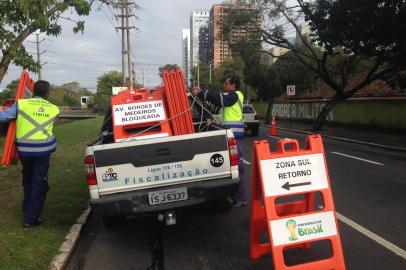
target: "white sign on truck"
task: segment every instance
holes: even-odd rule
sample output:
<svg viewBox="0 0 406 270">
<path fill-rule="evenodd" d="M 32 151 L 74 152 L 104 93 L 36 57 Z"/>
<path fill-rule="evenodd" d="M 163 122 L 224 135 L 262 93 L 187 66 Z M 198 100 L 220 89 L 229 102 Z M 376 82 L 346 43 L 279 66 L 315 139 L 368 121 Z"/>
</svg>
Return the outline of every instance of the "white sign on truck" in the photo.
<svg viewBox="0 0 406 270">
<path fill-rule="evenodd" d="M 324 159 L 323 154 L 319 153 L 320 154 L 313 154 L 263 160 L 262 159 L 260 164 L 264 186 L 265 196 L 277 196 L 299 192 L 303 192 L 328 188 L 328 184 Z"/>
<path fill-rule="evenodd" d="M 113 106 L 114 122 L 115 126 L 123 125 L 136 124 L 142 123 L 149 122 L 161 121 L 166 119 L 163 102 L 160 99 L 159 101 L 143 102 L 125 104 L 115 105 Z"/>
<path fill-rule="evenodd" d="M 127 88 L 129 87 L 121 86 L 119 87 L 112 87 L 112 95 L 116 95 L 122 91 L 129 89 Z"/>
</svg>

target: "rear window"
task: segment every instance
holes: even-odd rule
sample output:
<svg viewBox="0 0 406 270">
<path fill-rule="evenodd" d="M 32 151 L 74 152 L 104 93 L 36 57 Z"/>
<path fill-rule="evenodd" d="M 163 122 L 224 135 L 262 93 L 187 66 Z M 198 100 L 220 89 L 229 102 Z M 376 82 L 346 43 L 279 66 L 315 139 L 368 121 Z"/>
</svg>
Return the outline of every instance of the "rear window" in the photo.
<svg viewBox="0 0 406 270">
<path fill-rule="evenodd" d="M 250 106 L 244 106 L 243 109 L 243 113 L 255 113 L 254 109 Z"/>
</svg>

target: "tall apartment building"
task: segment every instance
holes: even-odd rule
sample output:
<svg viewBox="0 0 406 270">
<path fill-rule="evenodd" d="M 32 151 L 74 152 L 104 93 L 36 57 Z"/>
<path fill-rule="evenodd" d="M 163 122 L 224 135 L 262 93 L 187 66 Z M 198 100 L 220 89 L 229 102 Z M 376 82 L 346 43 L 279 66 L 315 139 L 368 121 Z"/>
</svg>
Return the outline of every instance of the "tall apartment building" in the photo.
<svg viewBox="0 0 406 270">
<path fill-rule="evenodd" d="M 310 37 L 311 31 L 308 23 L 306 22 L 298 26 L 299 33 L 296 33 L 295 43 L 298 45 L 303 45 L 303 42 L 300 36 L 301 35 L 304 39 L 309 39 Z M 300 32 L 300 35 L 299 34 Z"/>
<path fill-rule="evenodd" d="M 275 46 L 269 49 L 270 53 L 276 57 L 271 56 L 270 59 L 270 64 L 271 64 L 275 63 L 278 59 L 278 56 L 282 56 L 283 55 L 289 51 L 290 50 L 282 47 Z"/>
<path fill-rule="evenodd" d="M 190 59 L 190 29 L 182 29 L 182 69 L 184 73 L 186 86 L 187 85 L 189 85 L 189 78 L 191 78 Z"/>
<path fill-rule="evenodd" d="M 209 12 L 206 10 L 194 10 L 196 11 L 192 11 L 190 18 L 190 59 L 191 67 L 197 66 L 197 64 L 199 61 L 199 32 L 202 27 L 207 27 L 209 18 Z"/>
<path fill-rule="evenodd" d="M 210 52 L 210 64 L 213 64 L 215 68 L 220 65 L 226 58 L 231 58 L 236 55 L 233 53 L 229 43 L 232 43 L 242 39 L 250 39 L 253 33 L 257 32 L 257 29 L 254 23 L 251 23 L 243 27 L 233 28 L 230 33 L 231 37 L 230 42 L 226 40 L 223 34 L 223 25 L 225 22 L 225 18 L 231 10 L 246 10 L 249 8 L 246 6 L 234 4 L 232 2 L 226 3 L 213 5 L 210 11 L 209 34 L 209 42 L 211 47 Z"/>
<path fill-rule="evenodd" d="M 208 26 L 202 26 L 199 31 L 199 59 L 201 63 L 209 64 L 210 48 L 209 37 L 209 33 Z"/>
</svg>

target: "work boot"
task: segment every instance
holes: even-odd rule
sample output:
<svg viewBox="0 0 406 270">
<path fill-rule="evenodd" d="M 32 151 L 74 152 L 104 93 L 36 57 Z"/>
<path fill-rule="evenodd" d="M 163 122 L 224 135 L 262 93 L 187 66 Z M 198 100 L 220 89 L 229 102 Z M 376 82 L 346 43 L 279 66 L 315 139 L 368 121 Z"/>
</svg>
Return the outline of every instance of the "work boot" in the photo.
<svg viewBox="0 0 406 270">
<path fill-rule="evenodd" d="M 42 219 L 40 218 L 36 221 L 38 222 L 30 223 L 24 223 L 23 227 L 26 229 L 32 228 L 37 226 L 41 224 L 42 224 Z"/>
</svg>

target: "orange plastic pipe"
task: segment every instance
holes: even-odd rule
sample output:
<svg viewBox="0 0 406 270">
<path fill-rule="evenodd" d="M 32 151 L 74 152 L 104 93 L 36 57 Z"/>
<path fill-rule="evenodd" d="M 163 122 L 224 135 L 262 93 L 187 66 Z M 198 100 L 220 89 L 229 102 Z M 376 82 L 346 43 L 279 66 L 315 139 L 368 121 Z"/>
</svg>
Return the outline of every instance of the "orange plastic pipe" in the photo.
<svg viewBox="0 0 406 270">
<path fill-rule="evenodd" d="M 9 122 L 8 132 L 7 133 L 4 147 L 1 162 L 2 166 L 7 166 L 13 164 L 17 164 L 18 160 L 18 156 L 16 147 L 14 142 L 15 138 L 16 130 L 16 124 L 15 120 Z M 15 97 L 15 103 L 19 99 L 32 97 L 32 93 L 34 85 L 34 81 L 30 78 L 27 72 L 23 71 L 20 76 L 20 80 Z"/>
</svg>

